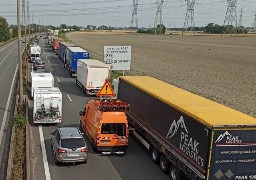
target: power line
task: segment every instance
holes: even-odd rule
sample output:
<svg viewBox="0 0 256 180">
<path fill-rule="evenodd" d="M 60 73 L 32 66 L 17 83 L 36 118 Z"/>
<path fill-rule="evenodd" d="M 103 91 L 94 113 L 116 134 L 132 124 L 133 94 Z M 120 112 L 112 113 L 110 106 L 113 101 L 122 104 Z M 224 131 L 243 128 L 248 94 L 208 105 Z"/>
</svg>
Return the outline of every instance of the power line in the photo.
<svg viewBox="0 0 256 180">
<path fill-rule="evenodd" d="M 138 21 L 137 14 L 138 0 L 133 0 L 133 12 L 131 21 L 131 25 L 130 28 L 134 28 L 138 29 Z"/>
<path fill-rule="evenodd" d="M 188 30 L 189 27 L 189 30 L 194 31 L 194 36 L 195 34 L 195 27 L 194 12 L 195 0 L 185 0 L 187 3 L 187 10 L 185 19 L 184 26 L 182 34 L 182 36 L 184 32 Z"/>
</svg>

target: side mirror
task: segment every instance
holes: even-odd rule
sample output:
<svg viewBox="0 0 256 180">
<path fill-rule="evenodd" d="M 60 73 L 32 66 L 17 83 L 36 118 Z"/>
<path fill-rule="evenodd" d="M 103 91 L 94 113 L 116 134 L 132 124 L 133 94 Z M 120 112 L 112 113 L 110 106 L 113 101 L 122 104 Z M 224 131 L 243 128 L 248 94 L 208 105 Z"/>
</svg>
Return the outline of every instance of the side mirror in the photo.
<svg viewBox="0 0 256 180">
<path fill-rule="evenodd" d="M 84 116 L 86 114 L 82 111 L 80 111 L 79 114 L 80 116 Z"/>
</svg>

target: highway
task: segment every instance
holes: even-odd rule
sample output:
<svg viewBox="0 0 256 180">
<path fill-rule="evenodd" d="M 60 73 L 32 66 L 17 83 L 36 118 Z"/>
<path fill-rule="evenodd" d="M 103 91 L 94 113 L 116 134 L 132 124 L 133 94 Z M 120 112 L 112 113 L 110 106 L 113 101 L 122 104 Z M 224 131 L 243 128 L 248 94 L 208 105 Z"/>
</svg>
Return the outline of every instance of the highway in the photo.
<svg viewBox="0 0 256 180">
<path fill-rule="evenodd" d="M 73 179 L 77 180 L 81 179 L 92 180 L 140 180 L 144 179 L 151 180 L 165 180 L 169 179 L 168 175 L 161 172 L 160 167 L 152 162 L 149 152 L 132 136 L 129 137 L 129 147 L 125 155 L 103 155 L 94 152 L 91 143 L 85 138 L 89 148 L 89 158 L 87 164 L 71 164 L 56 166 L 54 162 L 53 155 L 50 145 L 51 132 L 58 127 L 57 126 L 51 125 L 33 125 L 31 118 L 32 109 L 32 101 L 30 101 L 30 121 L 32 128 L 32 133 L 31 137 L 33 142 L 31 156 L 32 169 L 34 172 L 33 179 L 42 180 L 51 180 Z M 46 64 L 46 70 L 54 75 L 55 86 L 59 87 L 62 93 L 63 99 L 63 118 L 60 126 L 79 126 L 79 111 L 83 109 L 85 104 L 88 100 L 93 98 L 82 93 L 82 90 L 76 86 L 75 79 L 70 77 L 66 69 L 63 68 L 63 64 L 53 52 L 48 44 L 46 39 L 41 38 L 39 44 L 42 49 L 42 58 Z"/>
<path fill-rule="evenodd" d="M 14 95 L 16 86 L 16 81 L 18 73 L 18 45 L 17 40 L 6 44 L 0 47 L 0 179 L 5 179 L 6 173 L 6 168 L 8 157 L 10 138 L 11 128 L 11 123 L 14 111 L 15 99 L 16 96 Z M 22 43 L 22 47 L 24 46 Z"/>
</svg>

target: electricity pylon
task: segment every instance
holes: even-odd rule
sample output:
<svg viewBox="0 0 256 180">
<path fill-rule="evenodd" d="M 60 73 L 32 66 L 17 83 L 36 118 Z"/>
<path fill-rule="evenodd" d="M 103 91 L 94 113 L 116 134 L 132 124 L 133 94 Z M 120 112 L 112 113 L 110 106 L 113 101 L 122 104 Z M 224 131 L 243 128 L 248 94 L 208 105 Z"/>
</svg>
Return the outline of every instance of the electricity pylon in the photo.
<svg viewBox="0 0 256 180">
<path fill-rule="evenodd" d="M 185 19 L 184 26 L 182 34 L 183 36 L 183 33 L 189 29 L 190 30 L 194 32 L 194 36 L 195 34 L 195 25 L 194 14 L 195 0 L 185 0 L 187 3 L 187 10 Z"/>
<path fill-rule="evenodd" d="M 131 21 L 131 25 L 130 28 L 134 28 L 138 29 L 138 21 L 137 14 L 138 0 L 133 0 L 133 12 Z"/>
</svg>

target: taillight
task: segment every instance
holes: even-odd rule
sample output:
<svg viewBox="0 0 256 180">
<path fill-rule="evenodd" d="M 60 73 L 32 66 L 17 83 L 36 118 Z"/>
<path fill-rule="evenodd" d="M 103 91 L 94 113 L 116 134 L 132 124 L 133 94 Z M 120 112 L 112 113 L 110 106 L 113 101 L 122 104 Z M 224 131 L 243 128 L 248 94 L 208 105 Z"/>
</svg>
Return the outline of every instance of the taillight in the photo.
<svg viewBox="0 0 256 180">
<path fill-rule="evenodd" d="M 58 153 L 67 153 L 67 151 L 59 148 L 58 151 Z"/>
<path fill-rule="evenodd" d="M 80 152 L 87 152 L 88 150 L 88 148 L 83 148 L 83 150 L 82 148 Z"/>
</svg>

